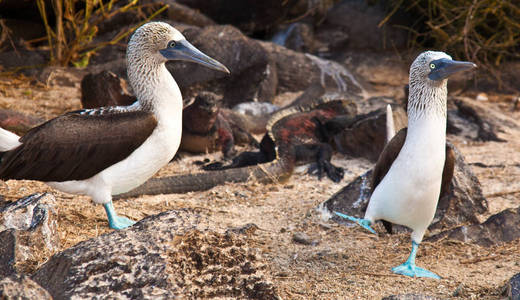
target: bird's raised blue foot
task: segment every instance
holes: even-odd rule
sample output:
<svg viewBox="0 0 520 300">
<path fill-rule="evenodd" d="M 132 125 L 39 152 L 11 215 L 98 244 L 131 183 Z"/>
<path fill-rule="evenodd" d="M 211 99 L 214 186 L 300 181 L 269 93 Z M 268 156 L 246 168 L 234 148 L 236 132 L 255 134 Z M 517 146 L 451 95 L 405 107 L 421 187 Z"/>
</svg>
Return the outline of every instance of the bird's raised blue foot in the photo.
<svg viewBox="0 0 520 300">
<path fill-rule="evenodd" d="M 440 279 L 440 276 L 428 270 L 419 267 L 407 261 L 407 262 L 404 263 L 396 267 L 392 268 L 392 271 L 397 274 L 413 277 L 425 277 L 437 279 Z"/>
<path fill-rule="evenodd" d="M 343 214 L 338 212 L 333 212 L 337 215 L 341 217 L 349 220 L 358 224 L 367 230 L 375 234 L 377 234 L 375 230 L 370 227 L 371 223 L 371 221 L 364 219 L 357 218 Z"/>
<path fill-rule="evenodd" d="M 108 219 L 109 226 L 110 228 L 118 230 L 126 228 L 136 223 L 136 222 L 125 217 L 119 216 L 116 213 L 113 206 L 112 202 L 111 202 L 104 204 L 104 206 Z"/>
</svg>

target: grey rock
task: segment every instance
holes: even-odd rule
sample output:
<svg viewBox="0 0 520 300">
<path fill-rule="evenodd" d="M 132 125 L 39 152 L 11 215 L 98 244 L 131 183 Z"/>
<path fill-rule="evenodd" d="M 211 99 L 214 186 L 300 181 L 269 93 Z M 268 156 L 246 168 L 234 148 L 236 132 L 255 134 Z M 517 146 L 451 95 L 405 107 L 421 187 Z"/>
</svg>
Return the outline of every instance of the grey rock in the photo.
<svg viewBox="0 0 520 300">
<path fill-rule="evenodd" d="M 204 217 L 191 210 L 174 210 L 146 218 L 125 230 L 115 231 L 80 243 L 54 256 L 33 275 L 33 279 L 48 290 L 55 299 L 82 298 L 97 298 L 101 294 L 105 298 L 171 299 L 176 297 L 195 298 L 229 297 L 236 298 L 274 299 L 276 295 L 273 285 L 267 278 L 265 263 L 258 255 L 256 249 L 250 247 L 245 237 L 229 233 L 223 234 L 208 230 L 209 226 Z"/>
<path fill-rule="evenodd" d="M 348 92 L 357 95 L 361 95 L 364 91 L 355 74 L 349 70 L 343 65 L 334 61 L 325 59 L 309 54 L 305 54 L 288 49 L 270 42 L 260 42 L 264 49 L 268 51 L 274 64 L 278 80 L 277 93 L 301 91 L 317 83 L 322 85 L 327 91 Z"/>
<path fill-rule="evenodd" d="M 400 294 L 398 295 L 393 295 L 382 298 L 382 300 L 440 300 L 440 298 L 434 297 L 429 295 L 417 294 Z"/>
<path fill-rule="evenodd" d="M 2 244 L 0 247 L 3 261 L 0 268 L 4 270 L 7 274 L 14 269 L 20 273 L 27 273 L 33 271 L 34 266 L 39 262 L 39 257 L 47 257 L 55 253 L 59 247 L 60 243 L 58 231 L 56 201 L 53 195 L 47 193 L 43 194 L 34 194 L 20 199 L 12 203 L 0 207 L 0 240 Z"/>
<path fill-rule="evenodd" d="M 0 259 L 0 278 L 12 275 L 12 274 L 16 273 L 15 264 L 15 259 L 16 237 L 14 232 L 14 228 L 9 230 L 5 230 L 0 232 L 0 257 L 3 259 Z"/>
<path fill-rule="evenodd" d="M 128 91 L 128 85 L 125 80 L 119 77 L 115 74 L 109 71 L 103 71 L 98 73 L 90 73 L 84 76 L 81 82 L 81 103 L 83 108 L 94 108 L 106 106 L 123 106 L 130 105 L 138 99 Z"/>
<path fill-rule="evenodd" d="M 456 160 L 454 174 L 449 191 L 442 197 L 439 200 L 436 213 L 429 229 L 452 227 L 462 223 L 471 224 L 479 224 L 478 216 L 487 211 L 488 205 L 486 198 L 483 196 L 480 183 L 478 179 L 471 170 L 471 167 L 466 164 L 462 155 L 451 143 L 447 143 L 455 152 L 455 156 Z M 336 211 L 343 212 L 350 215 L 358 217 L 363 217 L 365 211 L 370 197 L 372 170 L 371 170 L 358 177 L 323 203 L 322 206 L 331 212 Z M 333 220 L 343 220 L 340 218 L 333 215 Z"/>
<path fill-rule="evenodd" d="M 508 299 L 513 300 L 520 300 L 520 273 L 518 273 L 512 277 L 508 282 L 506 285 L 506 291 Z"/>
<path fill-rule="evenodd" d="M 496 118 L 495 115 L 491 114 L 489 108 L 482 107 L 473 101 L 457 99 L 454 102 L 456 109 L 450 109 L 448 113 L 448 121 L 451 128 L 451 133 L 456 134 L 479 141 L 488 141 L 505 142 L 505 140 L 498 137 L 497 132 L 503 132 L 502 126 L 516 127 L 510 122 L 501 120 L 503 118 Z"/>
<path fill-rule="evenodd" d="M 375 162 L 384 148 L 386 141 L 386 108 L 382 108 L 377 110 L 348 119 L 341 119 L 345 117 L 339 117 L 332 121 L 345 123 L 344 128 L 346 128 L 334 137 L 336 146 L 339 152 L 350 155 L 354 157 L 363 157 Z M 399 106 L 392 107 L 395 129 L 396 133 L 407 125 L 407 119 L 406 112 Z"/>
<path fill-rule="evenodd" d="M 311 25 L 304 23 L 297 22 L 289 25 L 285 28 L 277 33 L 271 40 L 277 44 L 298 52 L 304 52 L 313 53 L 318 46 L 318 43 L 314 39 L 313 29 Z"/>
<path fill-rule="evenodd" d="M 378 24 L 386 17 L 387 12 L 380 2 L 370 3 L 369 1 L 357 0 L 342 0 L 329 9 L 325 19 L 316 31 L 316 37 L 322 42 L 329 45 L 329 50 L 334 52 L 347 48 L 351 49 L 376 50 L 397 48 L 402 49 L 406 48 L 407 38 L 407 33 L 404 29 L 397 28 L 390 22 L 381 27 Z M 398 21 L 399 18 L 392 18 Z"/>
<path fill-rule="evenodd" d="M 445 238 L 476 244 L 487 247 L 514 240 L 520 238 L 520 207 L 513 209 L 507 209 L 489 217 L 488 219 L 481 224 L 466 225 L 458 227 L 442 232 L 427 239 L 429 241 L 436 241 Z"/>
<path fill-rule="evenodd" d="M 9 70 L 10 68 L 14 68 L 27 66 L 34 67 L 43 65 L 46 62 L 44 54 L 39 51 L 32 51 L 21 49 L 17 49 L 16 51 L 12 51 L 0 52 L 0 64 L 3 70 Z"/>
<path fill-rule="evenodd" d="M 22 113 L 14 110 L 8 109 L 0 109 L 0 127 L 7 130 L 15 133 L 19 135 L 23 135 L 29 130 L 39 124 L 43 123 L 45 120 L 36 116 Z"/>
<path fill-rule="evenodd" d="M 29 300 L 36 299 L 47 300 L 52 300 L 51 295 L 44 289 L 28 277 L 24 275 L 11 275 L 0 280 L 0 299 L 12 299 Z"/>
<path fill-rule="evenodd" d="M 314 246 L 319 244 L 319 240 L 317 240 L 313 239 L 306 234 L 307 233 L 299 232 L 295 232 L 293 235 L 293 240 L 296 244 L 297 243 L 305 245 L 309 245 Z"/>
<path fill-rule="evenodd" d="M 249 0 L 180 0 L 179 2 L 200 11 L 220 24 L 231 24 L 238 27 L 243 31 L 247 33 L 263 32 L 272 28 L 284 21 L 292 9 L 298 4 L 303 1 L 292 0 L 288 1 L 270 0 L 261 1 Z"/>
<path fill-rule="evenodd" d="M 251 101 L 270 102 L 276 93 L 277 82 L 276 73 L 269 61 L 269 53 L 254 40 L 247 37 L 234 27 L 230 26 L 210 26 L 202 29 L 192 27 L 185 29 L 183 33 L 191 43 L 203 52 L 221 62 L 230 70 L 230 74 L 211 70 L 197 64 L 177 62 L 167 66 L 181 88 L 185 97 L 193 96 L 198 91 L 203 90 L 210 91 L 223 96 L 223 101 L 227 107 L 231 107 L 239 103 Z"/>
</svg>

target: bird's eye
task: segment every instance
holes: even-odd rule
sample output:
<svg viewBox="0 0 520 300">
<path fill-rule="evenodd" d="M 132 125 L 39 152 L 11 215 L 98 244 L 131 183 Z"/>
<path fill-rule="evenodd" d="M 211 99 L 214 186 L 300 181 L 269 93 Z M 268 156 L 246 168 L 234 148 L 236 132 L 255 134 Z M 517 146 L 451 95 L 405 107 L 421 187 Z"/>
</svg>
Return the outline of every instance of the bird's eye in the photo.
<svg viewBox="0 0 520 300">
<path fill-rule="evenodd" d="M 176 46 L 175 40 L 174 42 L 173 40 L 169 42 L 168 43 L 167 47 L 170 48 L 172 48 Z"/>
<path fill-rule="evenodd" d="M 437 66 L 433 63 L 431 63 L 430 66 L 431 69 L 435 69 L 436 67 Z"/>
</svg>

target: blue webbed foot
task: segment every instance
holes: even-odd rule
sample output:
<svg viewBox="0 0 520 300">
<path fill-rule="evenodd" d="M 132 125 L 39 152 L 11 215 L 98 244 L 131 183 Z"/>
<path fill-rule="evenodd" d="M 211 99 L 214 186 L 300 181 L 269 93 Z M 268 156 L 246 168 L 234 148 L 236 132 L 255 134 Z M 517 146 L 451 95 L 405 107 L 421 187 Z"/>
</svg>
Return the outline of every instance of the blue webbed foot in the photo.
<svg viewBox="0 0 520 300">
<path fill-rule="evenodd" d="M 419 244 L 412 240 L 412 249 L 410 254 L 406 262 L 396 267 L 392 268 L 392 270 L 394 273 L 412 277 L 425 277 L 437 279 L 440 279 L 440 276 L 432 272 L 422 268 L 415 266 L 415 259 L 417 251 Z"/>
<path fill-rule="evenodd" d="M 120 230 L 128 227 L 131 226 L 136 223 L 136 222 L 125 217 L 120 216 L 116 216 L 111 220 L 109 220 L 109 227 L 113 229 Z"/>
<path fill-rule="evenodd" d="M 337 215 L 341 217 L 349 220 L 358 224 L 364 228 L 372 233 L 377 234 L 375 230 L 370 227 L 371 223 L 369 220 L 365 219 L 356 218 L 351 216 L 346 215 L 338 212 L 333 212 Z"/>
<path fill-rule="evenodd" d="M 126 228 L 136 223 L 136 222 L 125 217 L 119 216 L 116 213 L 113 206 L 112 202 L 110 202 L 105 204 L 104 203 L 104 207 L 108 218 L 109 226 L 110 228 L 118 230 Z"/>
<path fill-rule="evenodd" d="M 437 279 L 440 279 L 440 276 L 428 270 L 419 267 L 407 261 L 407 262 L 404 263 L 396 267 L 392 268 L 392 270 L 394 273 L 412 277 L 425 277 Z"/>
</svg>

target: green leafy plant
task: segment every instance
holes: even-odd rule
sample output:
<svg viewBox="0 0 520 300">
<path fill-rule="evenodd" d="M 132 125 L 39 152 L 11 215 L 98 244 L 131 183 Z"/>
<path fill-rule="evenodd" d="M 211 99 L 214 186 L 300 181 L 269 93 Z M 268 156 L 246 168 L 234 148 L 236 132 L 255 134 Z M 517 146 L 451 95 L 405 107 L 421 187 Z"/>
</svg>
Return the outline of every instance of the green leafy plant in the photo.
<svg viewBox="0 0 520 300">
<path fill-rule="evenodd" d="M 108 1 L 98 0 L 51 0 L 52 8 L 47 7 L 45 0 L 36 0 L 46 31 L 50 54 L 50 64 L 65 66 L 72 64 L 78 67 L 83 67 L 87 65 L 92 54 L 104 47 L 108 45 L 115 44 L 132 32 L 140 25 L 152 19 L 166 9 L 168 6 L 164 5 L 136 26 L 118 33 L 112 40 L 104 42 L 93 43 L 93 39 L 96 35 L 98 31 L 98 25 L 103 21 L 111 18 L 120 13 L 143 8 L 138 4 L 138 0 L 125 1 L 125 4 L 119 5 L 122 1 L 112 0 Z M 52 9 L 55 16 L 54 28 L 48 19 L 48 9 Z"/>
</svg>

